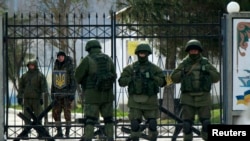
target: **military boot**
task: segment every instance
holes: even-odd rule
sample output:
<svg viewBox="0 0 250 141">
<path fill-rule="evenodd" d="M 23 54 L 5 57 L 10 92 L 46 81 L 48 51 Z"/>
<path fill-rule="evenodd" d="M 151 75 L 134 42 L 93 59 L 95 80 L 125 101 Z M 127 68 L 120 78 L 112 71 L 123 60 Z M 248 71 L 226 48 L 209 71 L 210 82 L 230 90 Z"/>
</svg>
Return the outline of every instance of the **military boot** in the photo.
<svg viewBox="0 0 250 141">
<path fill-rule="evenodd" d="M 131 138 L 132 141 L 139 141 L 139 138 L 138 138 L 134 137 L 136 138 Z"/>
<path fill-rule="evenodd" d="M 66 127 L 65 135 L 68 139 L 69 138 L 70 128 L 71 127 Z"/>
<path fill-rule="evenodd" d="M 107 138 L 106 141 L 114 141 L 114 139 L 112 138 Z"/>
<path fill-rule="evenodd" d="M 105 123 L 104 129 L 104 133 L 106 137 L 106 140 L 109 141 L 113 141 L 114 140 L 113 137 L 113 131 L 114 133 L 113 128 L 113 123 L 107 123 L 106 125 Z"/>
<path fill-rule="evenodd" d="M 62 128 L 61 127 L 57 127 L 57 134 L 53 137 L 58 137 L 56 138 L 60 137 L 63 137 Z"/>
<path fill-rule="evenodd" d="M 141 132 L 140 131 L 134 132 L 132 131 L 129 139 L 132 141 L 139 141 L 139 137 L 141 136 Z"/>
<path fill-rule="evenodd" d="M 187 134 L 184 134 L 184 141 L 192 141 L 193 139 L 193 134 L 191 133 Z"/>
<path fill-rule="evenodd" d="M 139 141 L 139 137 L 131 137 L 131 136 L 127 138 L 126 141 Z"/>
<path fill-rule="evenodd" d="M 208 133 L 203 131 L 202 130 L 201 135 L 202 139 L 205 141 L 207 141 L 208 135 Z"/>
<path fill-rule="evenodd" d="M 78 141 L 92 141 L 92 139 L 87 139 L 83 137 L 84 138 L 82 138 Z"/>
<path fill-rule="evenodd" d="M 29 138 L 28 134 L 27 134 L 23 136 L 23 140 L 28 140 L 28 136 Z"/>
<path fill-rule="evenodd" d="M 149 135 L 148 135 L 150 139 L 150 141 L 157 141 L 158 133 L 157 131 L 150 131 L 149 129 Z"/>
<path fill-rule="evenodd" d="M 66 138 L 69 138 L 70 130 L 71 126 L 70 122 L 67 122 L 66 125 L 66 129 L 65 134 Z"/>
</svg>

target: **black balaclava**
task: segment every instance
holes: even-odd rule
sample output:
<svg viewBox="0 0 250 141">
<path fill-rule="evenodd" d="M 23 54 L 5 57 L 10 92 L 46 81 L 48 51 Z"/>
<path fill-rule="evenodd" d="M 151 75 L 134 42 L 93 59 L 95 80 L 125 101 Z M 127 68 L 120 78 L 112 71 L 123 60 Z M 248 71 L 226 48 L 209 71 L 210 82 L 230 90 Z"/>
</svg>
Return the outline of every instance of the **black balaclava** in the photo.
<svg viewBox="0 0 250 141">
<path fill-rule="evenodd" d="M 202 56 L 200 54 L 202 51 L 201 47 L 193 45 L 191 46 L 189 46 L 187 52 L 189 52 L 191 50 L 197 50 L 200 52 L 197 54 L 189 54 L 189 56 L 192 60 L 196 60 L 200 58 Z"/>
<path fill-rule="evenodd" d="M 148 61 L 149 52 L 147 51 L 140 51 L 137 53 L 138 61 L 141 63 L 149 62 Z M 145 57 L 140 57 L 139 54 L 141 52 L 146 53 Z"/>
<path fill-rule="evenodd" d="M 189 54 L 189 56 L 192 60 L 196 60 L 200 58 L 201 57 L 200 53 L 196 54 Z"/>
</svg>

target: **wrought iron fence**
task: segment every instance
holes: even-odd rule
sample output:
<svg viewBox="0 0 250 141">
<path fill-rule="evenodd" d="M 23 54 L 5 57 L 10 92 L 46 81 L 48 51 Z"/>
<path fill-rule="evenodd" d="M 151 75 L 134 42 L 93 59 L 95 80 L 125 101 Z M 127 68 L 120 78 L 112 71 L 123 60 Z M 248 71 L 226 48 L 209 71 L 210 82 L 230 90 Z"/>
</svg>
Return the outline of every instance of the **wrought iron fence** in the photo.
<svg viewBox="0 0 250 141">
<path fill-rule="evenodd" d="M 86 56 L 85 45 L 88 40 L 92 38 L 97 38 L 102 43 L 102 51 L 111 56 L 115 64 L 117 73 L 119 77 L 123 67 L 133 62 L 136 58 L 133 53 L 134 46 L 138 40 L 146 40 L 153 48 L 154 53 L 150 56 L 150 60 L 162 68 L 168 75 L 175 66 L 175 63 L 186 54 L 180 53 L 188 39 L 195 38 L 201 40 L 204 45 L 205 50 L 204 54 L 211 59 L 213 64 L 220 68 L 221 39 L 220 14 L 214 19 L 208 19 L 207 22 L 195 22 L 185 21 L 173 22 L 167 21 L 160 23 L 147 23 L 143 24 L 135 23 L 128 23 L 114 13 L 110 15 L 89 15 L 85 17 L 81 14 L 58 15 L 34 14 L 30 14 L 26 15 L 22 14 L 9 15 L 6 13 L 4 21 L 4 71 L 6 75 L 3 77 L 5 81 L 5 120 L 4 125 L 7 139 L 19 140 L 28 134 L 28 139 L 39 138 L 37 133 L 44 132 L 43 138 L 49 140 L 54 140 L 55 123 L 52 118 L 51 112 L 52 101 L 49 94 L 45 96 L 44 112 L 38 117 L 33 117 L 33 120 L 27 122 L 31 125 L 24 125 L 25 118 L 22 114 L 24 107 L 18 106 L 16 97 L 18 88 L 17 84 L 20 77 L 26 71 L 26 61 L 32 58 L 38 60 L 39 68 L 46 76 L 49 86 L 51 85 L 51 73 L 55 59 L 56 53 L 61 49 L 67 50 L 66 54 L 72 57 L 76 66 L 82 58 Z M 161 104 L 161 117 L 158 121 L 159 138 L 172 138 L 180 132 L 181 128 L 177 128 L 181 121 L 178 118 L 178 102 L 179 94 L 178 85 L 171 84 L 161 89 L 159 96 L 159 100 Z M 128 120 L 127 93 L 127 89 L 120 87 L 116 82 L 114 91 L 115 97 L 114 105 L 115 135 L 116 139 L 128 137 L 130 128 Z M 72 117 L 70 139 L 80 139 L 84 133 L 83 126 L 84 114 L 82 108 L 84 106 L 81 102 L 82 95 L 80 87 L 76 94 L 76 98 L 72 112 Z M 220 84 L 214 84 L 212 94 L 216 111 L 212 115 L 212 119 L 215 124 L 221 121 L 221 105 Z M 96 126 L 95 134 L 97 138 L 102 138 L 103 132 L 103 125 L 101 117 L 100 122 Z M 147 134 L 146 123 L 142 127 L 144 133 L 142 137 L 147 139 Z M 66 125 L 62 114 L 62 125 L 64 131 Z M 41 118 L 43 122 L 40 124 L 36 122 L 35 118 Z M 199 121 L 193 126 L 199 130 Z M 209 50 L 210 47 L 214 47 L 214 50 Z M 210 56 L 215 54 L 218 56 Z"/>
</svg>

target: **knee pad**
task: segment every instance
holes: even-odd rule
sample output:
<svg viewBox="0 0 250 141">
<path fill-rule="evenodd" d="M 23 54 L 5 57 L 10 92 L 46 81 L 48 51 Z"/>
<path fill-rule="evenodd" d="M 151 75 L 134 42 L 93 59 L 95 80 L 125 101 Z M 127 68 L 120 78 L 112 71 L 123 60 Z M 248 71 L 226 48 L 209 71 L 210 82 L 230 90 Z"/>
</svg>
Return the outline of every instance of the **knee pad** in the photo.
<svg viewBox="0 0 250 141">
<path fill-rule="evenodd" d="M 105 124 L 109 123 L 113 123 L 113 118 L 111 117 L 104 117 L 104 122 Z"/>
<path fill-rule="evenodd" d="M 192 121 L 188 120 L 184 120 L 183 125 L 183 132 L 186 134 L 190 134 L 192 131 L 191 126 L 192 128 Z"/>
<path fill-rule="evenodd" d="M 202 121 L 201 119 L 202 126 L 202 130 L 203 132 L 207 132 L 208 128 L 208 125 L 211 124 L 210 120 L 208 119 L 203 119 Z"/>
<path fill-rule="evenodd" d="M 86 119 L 86 125 L 95 125 L 97 123 L 98 119 L 98 118 L 87 116 Z"/>
<path fill-rule="evenodd" d="M 140 127 L 140 120 L 136 119 L 132 119 L 134 120 L 131 120 L 131 130 L 135 132 L 139 131 Z"/>
<path fill-rule="evenodd" d="M 148 119 L 147 123 L 148 121 L 148 126 L 150 131 L 156 131 L 157 129 L 157 122 L 155 118 L 152 118 Z"/>
</svg>

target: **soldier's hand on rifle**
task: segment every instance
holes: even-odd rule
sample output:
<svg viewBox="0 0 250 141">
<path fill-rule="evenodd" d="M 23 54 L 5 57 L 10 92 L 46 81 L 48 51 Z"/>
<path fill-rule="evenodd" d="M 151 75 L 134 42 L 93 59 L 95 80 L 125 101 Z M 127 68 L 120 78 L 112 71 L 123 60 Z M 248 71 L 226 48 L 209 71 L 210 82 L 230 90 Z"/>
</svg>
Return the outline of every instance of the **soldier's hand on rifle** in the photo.
<svg viewBox="0 0 250 141">
<path fill-rule="evenodd" d="M 40 105 L 43 105 L 43 99 L 40 99 Z"/>
<path fill-rule="evenodd" d="M 23 105 L 23 99 L 22 98 L 18 98 L 18 103 L 19 105 Z"/>
</svg>

